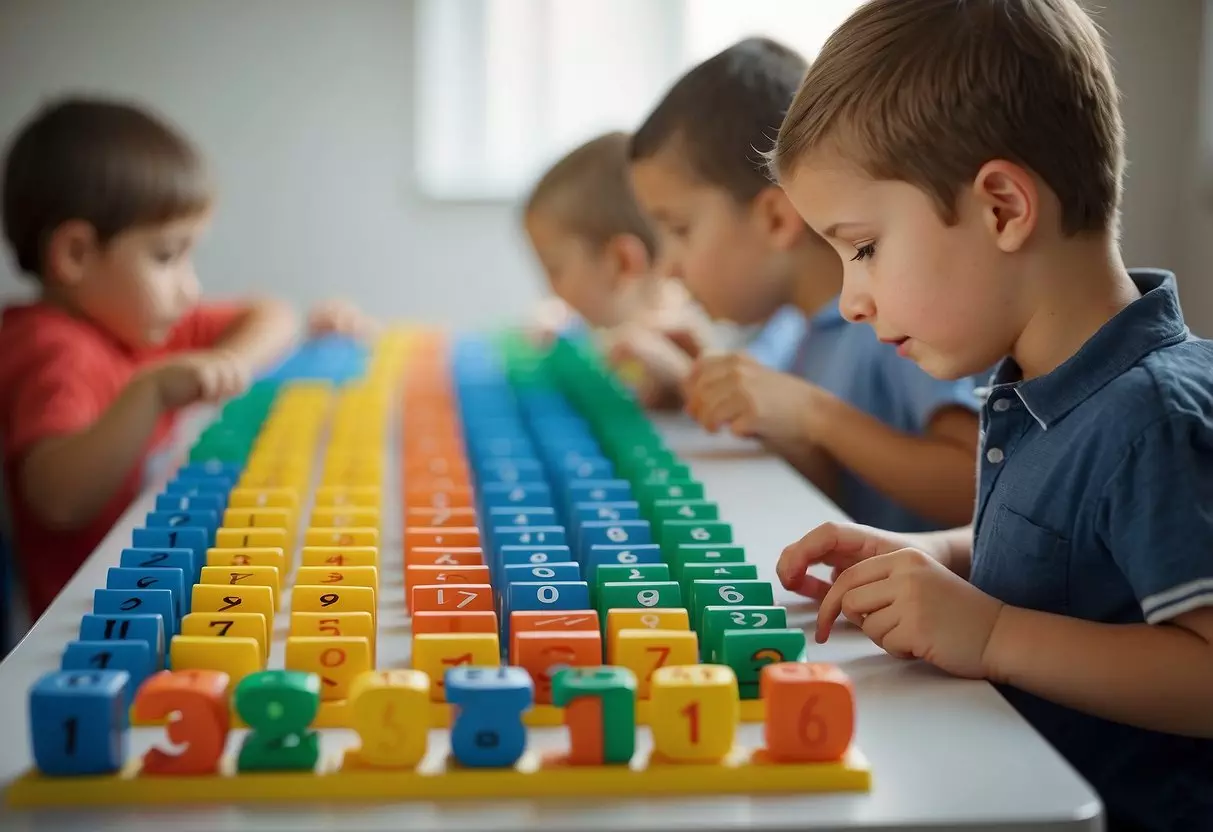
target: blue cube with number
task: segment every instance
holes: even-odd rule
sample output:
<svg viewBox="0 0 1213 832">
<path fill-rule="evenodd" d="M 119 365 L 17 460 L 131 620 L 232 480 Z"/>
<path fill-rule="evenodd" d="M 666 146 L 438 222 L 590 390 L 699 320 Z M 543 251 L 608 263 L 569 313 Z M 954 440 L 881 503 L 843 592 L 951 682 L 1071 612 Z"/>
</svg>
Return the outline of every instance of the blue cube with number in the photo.
<svg viewBox="0 0 1213 832">
<path fill-rule="evenodd" d="M 614 465 L 605 457 L 593 457 L 577 458 L 566 462 L 557 468 L 559 478 L 565 483 L 571 483 L 578 480 L 603 479 L 613 479 L 615 475 Z"/>
<path fill-rule="evenodd" d="M 578 526 L 582 523 L 595 521 L 614 522 L 643 519 L 638 502 L 625 500 L 599 502 L 587 501 L 573 503 L 572 520 Z"/>
<path fill-rule="evenodd" d="M 190 604 L 184 570 L 160 567 L 145 569 L 118 566 L 109 568 L 106 581 L 106 589 L 168 589 L 173 595 L 174 609 L 179 611 L 182 616 L 190 612 Z M 192 582 L 188 585 L 192 588 Z"/>
<path fill-rule="evenodd" d="M 114 615 L 130 613 L 157 613 L 163 618 L 166 636 L 170 639 L 179 632 L 180 621 L 176 614 L 172 593 L 169 589 L 95 589 L 94 593 L 93 612 L 98 615 Z"/>
<path fill-rule="evenodd" d="M 86 671 L 97 670 L 122 670 L 127 672 L 130 678 L 125 690 L 125 705 L 129 710 L 138 689 L 148 677 L 159 670 L 149 644 L 141 640 L 94 640 L 90 641 L 76 640 L 67 643 L 60 664 L 62 670 Z"/>
<path fill-rule="evenodd" d="M 142 569 L 180 569 L 186 577 L 185 582 L 187 588 L 200 581 L 202 565 L 193 550 L 184 548 L 176 549 L 134 548 L 125 548 L 120 555 L 119 567 Z M 188 600 L 190 593 L 184 592 L 183 597 Z M 189 612 L 187 603 L 183 612 Z"/>
<path fill-rule="evenodd" d="M 44 675 L 30 688 L 28 706 L 30 732 L 34 762 L 39 771 L 49 776 L 110 774 L 119 771 L 126 762 L 129 723 L 126 702 L 130 676 L 125 670 L 57 670 Z"/>
<path fill-rule="evenodd" d="M 228 496 L 234 485 L 233 481 L 223 478 L 177 478 L 166 482 L 163 493 L 167 495 L 184 496 L 206 495 L 220 497 L 223 507 L 226 507 Z"/>
<path fill-rule="evenodd" d="M 645 520 L 626 520 L 622 521 L 589 521 L 581 524 L 578 531 L 580 560 L 585 560 L 595 545 L 620 545 L 635 546 L 652 543 L 652 535 L 649 522 Z"/>
<path fill-rule="evenodd" d="M 189 511 L 153 511 L 146 513 L 145 524 L 150 528 L 199 528 L 207 530 L 207 546 L 213 545 L 215 532 L 221 522 L 221 516 L 218 511 L 200 510 Z"/>
<path fill-rule="evenodd" d="M 186 477 L 207 478 L 224 477 L 234 481 L 238 479 L 243 469 L 240 463 L 217 460 L 207 460 L 188 463 L 177 470 L 177 477 Z"/>
<path fill-rule="evenodd" d="M 618 479 L 614 480 L 578 480 L 569 483 L 566 490 L 569 505 L 573 505 L 579 502 L 599 502 L 632 501 L 634 496 L 631 485 L 627 480 Z"/>
<path fill-rule="evenodd" d="M 547 546 L 568 546 L 564 527 L 559 525 L 531 526 L 524 527 L 504 526 L 495 528 L 493 532 L 493 541 L 499 552 L 503 547 L 514 546 L 540 547 Z"/>
<path fill-rule="evenodd" d="M 196 583 L 200 580 L 202 566 L 205 566 L 206 552 L 210 544 L 207 529 L 194 527 L 176 528 L 137 528 L 132 531 L 132 547 L 142 549 L 190 549 L 194 554 L 195 571 L 191 582 Z"/>
<path fill-rule="evenodd" d="M 563 545 L 557 546 L 501 546 L 499 561 L 502 567 L 522 564 L 532 565 L 573 562 L 572 553 L 570 547 Z"/>
<path fill-rule="evenodd" d="M 487 525 L 491 531 L 497 528 L 508 528 L 557 526 L 557 515 L 555 509 L 549 506 L 537 507 L 493 506 L 488 508 L 488 521 Z"/>
<path fill-rule="evenodd" d="M 78 637 L 80 641 L 139 641 L 147 644 L 156 670 L 163 668 L 166 648 L 166 632 L 163 617 L 157 614 L 121 614 L 109 615 L 87 614 L 82 617 Z"/>
<path fill-rule="evenodd" d="M 537 483 L 485 483 L 479 490 L 479 497 L 482 505 L 489 506 L 552 507 L 552 496 L 550 488 L 545 482 Z"/>
<path fill-rule="evenodd" d="M 612 545 L 594 545 L 590 547 L 588 555 L 584 555 L 581 561 L 583 575 L 587 581 L 594 581 L 597 568 L 602 565 L 618 565 L 651 564 L 664 563 L 659 544 L 644 544 L 632 546 L 611 544 Z"/>
<path fill-rule="evenodd" d="M 226 501 L 222 495 L 216 494 L 183 494 L 161 493 L 156 496 L 155 507 L 156 511 L 171 511 L 175 512 L 199 510 L 222 512 L 226 506 Z"/>
<path fill-rule="evenodd" d="M 490 457 L 482 459 L 477 467 L 479 483 L 483 484 L 494 483 L 528 483 L 533 482 L 546 483 L 545 467 L 538 459 L 531 457 L 512 458 L 508 457 Z"/>
<path fill-rule="evenodd" d="M 504 576 L 506 585 L 516 581 L 530 582 L 553 581 L 581 581 L 580 567 L 575 562 L 567 562 L 555 562 L 536 565 L 532 564 L 508 564 L 504 566 Z"/>
<path fill-rule="evenodd" d="M 447 670 L 444 676 L 446 698 L 453 708 L 450 740 L 452 753 L 459 764 L 469 767 L 509 767 L 516 763 L 525 750 L 527 734 L 522 714 L 531 708 L 534 700 L 533 680 L 527 670 L 512 666 L 491 667 L 457 666 Z"/>
<path fill-rule="evenodd" d="M 507 585 L 498 595 L 499 623 L 502 645 L 508 645 L 510 638 L 510 616 L 515 611 L 542 610 L 590 610 L 589 585 L 583 580 L 571 581 L 516 581 Z"/>
</svg>

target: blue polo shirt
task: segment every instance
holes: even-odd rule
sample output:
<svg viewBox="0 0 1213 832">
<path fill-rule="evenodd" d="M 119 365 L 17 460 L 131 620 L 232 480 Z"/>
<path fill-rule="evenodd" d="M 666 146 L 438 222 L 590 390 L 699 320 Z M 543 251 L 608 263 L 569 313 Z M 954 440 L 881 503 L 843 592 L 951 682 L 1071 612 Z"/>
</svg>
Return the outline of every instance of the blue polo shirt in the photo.
<svg viewBox="0 0 1213 832">
<path fill-rule="evenodd" d="M 1161 624 L 1184 612 L 1213 603 L 1213 343 L 1191 336 L 1183 320 L 1173 274 L 1154 269 L 1130 272 L 1143 296 L 1102 327 L 1073 357 L 1049 374 L 1025 382 L 1013 361 L 1005 360 L 996 372 L 980 418 L 983 432 L 971 583 L 1010 605 L 1111 624 Z M 1113 829 L 1179 832 L 1213 829 L 1213 741 L 1143 730 L 1083 714 L 1010 687 L 1001 692 L 1074 766 L 1103 797 Z"/>
<path fill-rule="evenodd" d="M 807 323 L 801 311 L 793 306 L 784 306 L 769 319 L 745 345 L 745 352 L 761 364 L 785 372 L 791 367 L 807 329 Z"/>
<path fill-rule="evenodd" d="M 934 379 L 911 360 L 898 355 L 895 346 L 880 342 L 871 326 L 849 323 L 841 314 L 837 298 L 811 318 L 790 371 L 896 430 L 913 435 L 924 435 L 932 417 L 943 407 L 958 406 L 976 413 L 980 407 L 976 377 L 953 381 Z M 939 529 L 942 525 L 913 513 L 847 470 L 840 471 L 838 505 L 855 522 L 889 530 L 909 533 Z"/>
</svg>

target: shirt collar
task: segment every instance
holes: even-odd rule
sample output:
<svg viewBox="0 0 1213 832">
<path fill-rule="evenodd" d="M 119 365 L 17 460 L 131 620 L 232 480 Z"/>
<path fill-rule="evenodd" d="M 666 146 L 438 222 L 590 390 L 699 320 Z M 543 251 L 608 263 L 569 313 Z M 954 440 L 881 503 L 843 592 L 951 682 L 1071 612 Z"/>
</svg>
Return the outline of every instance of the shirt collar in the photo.
<svg viewBox="0 0 1213 832">
<path fill-rule="evenodd" d="M 1174 273 L 1157 269 L 1138 269 L 1128 273 L 1143 295 L 1101 327 L 1076 353 L 1050 373 L 1025 382 L 1020 380 L 1021 370 L 1009 357 L 999 365 L 992 379 L 993 388 L 1013 388 L 1030 413 L 1046 430 L 1091 396 L 1153 351 L 1187 339 L 1189 332 L 1181 312 Z"/>
</svg>

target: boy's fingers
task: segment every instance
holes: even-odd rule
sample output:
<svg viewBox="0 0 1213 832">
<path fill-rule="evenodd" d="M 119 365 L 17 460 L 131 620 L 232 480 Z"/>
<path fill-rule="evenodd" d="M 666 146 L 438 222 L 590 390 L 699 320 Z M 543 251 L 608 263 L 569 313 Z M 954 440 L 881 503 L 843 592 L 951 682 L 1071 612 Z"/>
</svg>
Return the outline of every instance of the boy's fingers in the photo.
<svg viewBox="0 0 1213 832">
<path fill-rule="evenodd" d="M 892 564 L 887 558 L 873 558 L 858 563 L 843 572 L 822 601 L 818 613 L 816 633 L 817 643 L 825 643 L 834 622 L 842 612 L 845 597 L 853 590 L 888 577 Z"/>
</svg>

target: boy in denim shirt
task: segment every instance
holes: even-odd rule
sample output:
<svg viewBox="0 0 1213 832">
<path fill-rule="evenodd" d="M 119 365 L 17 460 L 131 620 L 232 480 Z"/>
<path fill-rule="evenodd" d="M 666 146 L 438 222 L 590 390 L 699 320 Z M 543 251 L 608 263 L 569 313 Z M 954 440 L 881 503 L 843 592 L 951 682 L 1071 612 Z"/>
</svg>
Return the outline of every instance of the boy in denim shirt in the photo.
<svg viewBox="0 0 1213 832">
<path fill-rule="evenodd" d="M 826 639 L 839 613 L 893 656 L 922 658 L 955 675 L 988 679 L 1096 788 L 1108 808 L 1109 830 L 1213 830 L 1213 365 L 1213 345 L 1188 333 L 1170 272 L 1126 269 L 1116 245 L 1124 140 L 1113 74 L 1096 26 L 1074 0 L 874 0 L 857 11 L 828 41 L 806 78 L 780 130 L 771 166 L 799 211 L 846 262 L 841 307 L 848 320 L 865 322 L 937 378 L 961 378 L 1001 359 L 983 408 L 977 509 L 971 527 L 911 536 L 855 526 L 821 526 L 783 552 L 778 575 L 786 587 L 821 600 L 816 637 Z M 806 573 L 815 562 L 834 568 L 833 584 Z"/>
</svg>

